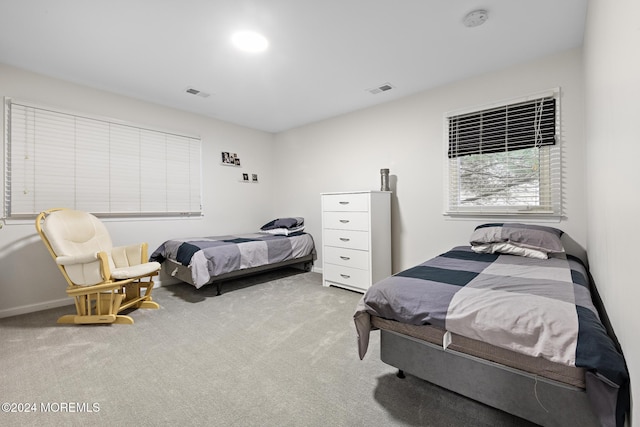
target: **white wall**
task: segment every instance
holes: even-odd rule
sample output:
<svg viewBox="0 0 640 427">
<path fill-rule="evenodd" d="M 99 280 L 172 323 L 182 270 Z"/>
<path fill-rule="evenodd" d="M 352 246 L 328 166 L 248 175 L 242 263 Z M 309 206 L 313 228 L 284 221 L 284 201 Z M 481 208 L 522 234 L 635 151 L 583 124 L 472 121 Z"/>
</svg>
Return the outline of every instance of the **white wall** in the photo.
<svg viewBox="0 0 640 427">
<path fill-rule="evenodd" d="M 147 103 L 46 77 L 0 64 L 0 95 L 76 111 L 199 136 L 202 138 L 203 163 L 203 199 L 205 216 L 200 219 L 112 220 L 106 222 L 115 245 L 147 241 L 151 252 L 168 238 L 254 231 L 273 218 L 270 208 L 273 177 L 272 153 L 273 135 L 229 124 L 224 122 Z M 46 308 L 56 305 L 73 303 L 65 294 L 66 284 L 36 233 L 33 221 L 23 222 L 7 222 L 0 231 L 0 317 Z M 241 168 L 220 165 L 220 151 L 236 152 L 241 160 Z M 243 173 L 258 173 L 259 184 L 239 182 Z"/>
<path fill-rule="evenodd" d="M 640 24 L 637 18 L 640 14 L 640 2 L 633 0 L 608 1 L 592 0 L 589 4 L 584 49 L 585 86 L 586 90 L 587 182 L 589 193 L 587 214 L 588 222 L 588 242 L 591 271 L 597 284 L 624 352 L 631 378 L 632 414 L 640 414 L 640 398 L 635 397 L 640 391 L 640 343 L 638 332 L 640 324 L 640 312 L 637 305 L 640 300 L 640 280 L 637 269 L 640 228 L 637 221 L 640 208 L 640 168 L 637 161 L 640 156 L 639 122 L 640 118 Z M 640 427 L 640 416 L 632 416 L 632 425 Z"/>
<path fill-rule="evenodd" d="M 458 245 L 466 244 L 477 221 L 447 219 L 443 216 L 444 198 L 443 182 L 444 166 L 443 115 L 448 111 L 488 104 L 519 97 L 560 86 L 562 91 L 561 104 L 564 171 L 564 221 L 549 224 L 564 230 L 581 245 L 586 245 L 586 197 L 584 187 L 585 168 L 583 122 L 583 84 L 581 51 L 577 49 L 558 55 L 431 90 L 410 97 L 277 134 L 275 153 L 280 166 L 275 177 L 277 206 L 306 218 L 307 229 L 315 238 L 317 245 L 321 246 L 320 192 L 380 189 L 380 168 L 390 168 L 393 193 L 392 204 L 393 272 L 405 269 Z"/>
</svg>

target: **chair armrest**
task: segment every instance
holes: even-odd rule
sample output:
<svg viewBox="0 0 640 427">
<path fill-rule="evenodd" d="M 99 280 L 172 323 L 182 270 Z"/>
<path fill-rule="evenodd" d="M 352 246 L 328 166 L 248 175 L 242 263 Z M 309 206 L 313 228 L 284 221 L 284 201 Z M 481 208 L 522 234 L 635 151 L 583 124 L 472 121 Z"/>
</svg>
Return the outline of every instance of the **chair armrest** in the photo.
<svg viewBox="0 0 640 427">
<path fill-rule="evenodd" d="M 111 257 L 116 267 L 121 268 L 142 264 L 148 262 L 147 255 L 148 247 L 147 243 L 138 243 L 140 244 L 135 244 L 124 246 L 113 247 L 111 251 Z"/>
<path fill-rule="evenodd" d="M 107 252 L 101 251 L 96 253 L 90 253 L 71 256 L 62 256 L 56 257 L 56 263 L 70 284 L 82 286 L 94 285 L 111 280 L 111 268 Z"/>
</svg>

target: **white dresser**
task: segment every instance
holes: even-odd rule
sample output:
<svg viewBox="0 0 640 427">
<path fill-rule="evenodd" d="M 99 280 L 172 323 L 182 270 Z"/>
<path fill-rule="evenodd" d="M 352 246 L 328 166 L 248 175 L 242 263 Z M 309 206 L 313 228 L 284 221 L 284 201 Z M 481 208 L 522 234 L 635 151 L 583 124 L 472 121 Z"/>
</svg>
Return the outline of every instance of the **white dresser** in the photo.
<svg viewBox="0 0 640 427">
<path fill-rule="evenodd" d="M 355 192 L 321 193 L 322 217 L 322 236 L 323 286 L 333 285 L 360 292 L 364 292 L 374 283 L 391 275 L 391 192 L 385 191 L 353 191 Z"/>
</svg>

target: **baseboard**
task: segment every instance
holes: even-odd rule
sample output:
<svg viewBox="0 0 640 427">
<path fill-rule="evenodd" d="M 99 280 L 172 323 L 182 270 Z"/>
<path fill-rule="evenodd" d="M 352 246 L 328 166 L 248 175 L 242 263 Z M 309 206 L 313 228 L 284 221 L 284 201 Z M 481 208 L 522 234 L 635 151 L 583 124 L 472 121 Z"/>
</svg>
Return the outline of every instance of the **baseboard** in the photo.
<svg viewBox="0 0 640 427">
<path fill-rule="evenodd" d="M 312 269 L 312 273 L 313 272 L 322 274 L 323 271 L 321 267 L 315 267 L 315 265 Z"/>
<path fill-rule="evenodd" d="M 56 308 L 75 304 L 73 298 L 67 297 L 62 299 L 32 304 L 11 308 L 0 310 L 0 318 L 4 318 L 41 311 L 53 308 Z M 180 282 L 179 280 L 170 278 L 170 279 L 162 281 L 154 280 L 154 288 L 171 285 Z"/>
<path fill-rule="evenodd" d="M 49 309 L 61 307 L 74 304 L 74 299 L 67 297 L 66 298 L 57 300 L 44 302 L 6 309 L 0 310 L 0 318 L 5 318 Z"/>
</svg>

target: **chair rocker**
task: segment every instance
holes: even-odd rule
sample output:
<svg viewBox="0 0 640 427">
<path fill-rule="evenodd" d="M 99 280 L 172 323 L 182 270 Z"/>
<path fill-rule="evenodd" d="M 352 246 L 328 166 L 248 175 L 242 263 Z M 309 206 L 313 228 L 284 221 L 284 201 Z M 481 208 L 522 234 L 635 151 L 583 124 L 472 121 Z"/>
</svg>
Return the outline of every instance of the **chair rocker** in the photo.
<svg viewBox="0 0 640 427">
<path fill-rule="evenodd" d="M 57 319 L 57 323 L 87 324 L 101 324 L 105 323 L 134 324 L 133 320 L 130 316 L 118 313 L 128 309 L 141 308 L 159 309 L 159 305 L 152 300 L 151 293 L 154 285 L 153 276 L 157 276 L 161 265 L 156 262 L 148 262 L 148 243 L 117 247 L 113 247 L 111 238 L 102 222 L 91 213 L 63 208 L 56 208 L 41 212 L 36 219 L 35 225 L 38 233 L 68 284 L 66 293 L 75 300 L 76 315 L 65 315 Z"/>
</svg>

